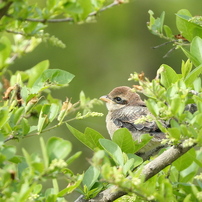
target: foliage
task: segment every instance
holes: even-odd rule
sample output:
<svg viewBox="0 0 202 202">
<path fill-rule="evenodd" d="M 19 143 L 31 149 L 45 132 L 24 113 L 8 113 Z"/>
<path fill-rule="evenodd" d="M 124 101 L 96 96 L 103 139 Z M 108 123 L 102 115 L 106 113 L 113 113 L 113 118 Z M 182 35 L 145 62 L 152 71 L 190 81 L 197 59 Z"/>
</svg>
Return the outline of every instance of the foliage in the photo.
<svg viewBox="0 0 202 202">
<path fill-rule="evenodd" d="M 92 160 L 91 175 L 88 176 L 94 176 L 94 186 L 87 187 L 88 193 L 86 193 L 86 188 L 83 186 L 83 194 L 88 197 L 93 197 L 100 188 L 102 182 L 103 189 L 106 184 L 106 182 L 117 186 L 129 195 L 116 200 L 119 201 L 165 201 L 201 201 L 202 186 L 200 170 L 202 165 L 201 160 L 202 150 L 200 149 L 202 144 L 201 109 L 201 76 L 202 71 L 201 56 L 202 39 L 200 37 L 201 31 L 200 17 L 195 18 L 186 10 L 180 10 L 176 16 L 176 20 L 180 35 L 180 38 L 176 38 L 169 27 L 163 24 L 165 15 L 164 11 L 160 18 L 154 19 L 152 11 L 149 11 L 150 15 L 150 21 L 148 25 L 149 30 L 154 34 L 173 42 L 174 48 L 180 48 L 188 58 L 187 62 L 182 62 L 180 73 L 175 72 L 172 67 L 165 64 L 161 65 L 157 72 L 156 78 L 151 81 L 144 77 L 143 73 L 140 74 L 136 73 L 131 74 L 129 79 L 139 83 L 139 85 L 134 85 L 134 91 L 142 93 L 148 97 L 146 104 L 152 114 L 150 118 L 155 119 L 159 127 L 166 135 L 167 139 L 162 142 L 164 144 L 173 145 L 177 145 L 181 143 L 183 147 L 190 147 L 198 144 L 198 148 L 193 148 L 178 159 L 171 165 L 162 170 L 161 172 L 145 182 L 142 170 L 149 162 L 142 162 L 141 158 L 133 154 L 142 147 L 132 140 L 129 132 L 125 129 L 120 129 L 115 132 L 112 140 L 106 140 L 95 132 L 95 136 L 91 135 L 94 139 L 89 137 L 85 140 L 80 138 L 87 132 L 82 133 L 73 129 L 68 124 L 68 127 L 73 134 L 88 147 L 92 148 L 93 143 L 93 150 L 96 151 Z M 146 144 L 150 139 L 146 133 L 143 137 L 142 145 Z M 100 174 L 94 175 L 94 169 L 99 170 Z M 163 127 L 165 122 L 171 126 L 168 128 Z M 189 49 L 185 49 L 185 47 L 189 46 Z"/>
<path fill-rule="evenodd" d="M 51 137 L 46 144 L 41 136 L 40 138 L 41 152 L 37 152 L 33 154 L 22 148 L 23 155 L 18 155 L 17 147 L 7 141 L 14 140 L 22 141 L 22 139 L 42 134 L 55 128 L 59 127 L 63 124 L 72 121 L 91 117 L 102 116 L 102 114 L 97 112 L 92 111 L 93 105 L 102 103 L 99 100 L 86 97 L 83 91 L 81 92 L 79 101 L 75 103 L 71 103 L 71 98 L 67 98 L 63 101 L 52 97 L 51 90 L 57 88 L 62 88 L 67 87 L 74 77 L 74 75 L 66 71 L 58 69 L 49 69 L 49 61 L 45 60 L 37 64 L 33 67 L 24 67 L 25 71 L 21 71 L 11 72 L 10 65 L 14 63 L 16 59 L 33 50 L 42 42 L 49 42 L 64 49 L 65 44 L 55 37 L 45 32 L 45 28 L 51 23 L 58 22 L 81 23 L 89 22 L 93 21 L 96 14 L 120 3 L 101 0 L 94 1 L 90 0 L 86 1 L 49 0 L 45 2 L 34 3 L 31 1 L 6 0 L 0 2 L 0 32 L 0 75 L 1 81 L 0 90 L 2 95 L 4 95 L 0 105 L 0 162 L 1 166 L 0 171 L 0 195 L 1 201 L 65 201 L 65 196 L 73 192 L 81 183 L 86 177 L 82 174 L 75 174 L 67 167 L 80 156 L 81 152 L 78 152 L 70 156 L 72 145 L 69 141 L 56 137 Z M 58 184 L 59 179 L 65 180 L 67 186 L 61 189 Z M 52 185 L 46 185 L 48 181 L 52 181 Z"/>
<path fill-rule="evenodd" d="M 0 90 L 4 94 L 0 109 L 0 166 L 0 193 L 1 201 L 65 201 L 65 196 L 77 190 L 87 199 L 96 197 L 103 190 L 115 185 L 127 195 L 116 201 L 126 201 L 130 200 L 139 201 L 197 201 L 202 200 L 202 179 L 200 171 L 202 166 L 201 160 L 202 156 L 202 150 L 193 148 L 159 173 L 146 182 L 141 170 L 149 163 L 133 153 L 135 153 L 151 140 L 149 134 L 142 135 L 141 143 L 132 140 L 131 135 L 127 129 L 123 128 L 115 132 L 112 140 L 105 139 L 100 133 L 88 127 L 82 132 L 69 125 L 70 121 L 90 117 L 100 116 L 103 114 L 92 111 L 94 104 L 99 104 L 100 100 L 87 98 L 83 92 L 80 93 L 80 101 L 72 103 L 70 97 L 63 101 L 52 97 L 51 92 L 53 88 L 67 87 L 74 77 L 71 73 L 58 69 L 49 69 L 49 61 L 42 61 L 31 68 L 27 67 L 25 71 L 12 72 L 8 67 L 19 57 L 28 52 L 33 51 L 36 46 L 43 41 L 47 41 L 64 48 L 63 43 L 55 37 L 44 32 L 49 23 L 58 22 L 81 23 L 92 21 L 97 13 L 124 2 L 117 0 L 113 2 L 101 0 L 92 0 L 82 1 L 52 0 L 46 1 L 46 6 L 40 6 L 29 1 L 11 0 L 13 1 L 1 1 L 0 6 L 1 31 L 0 40 L 0 71 L 1 83 Z M 177 145 L 182 143 L 183 147 L 187 147 L 197 145 L 200 149 L 202 142 L 202 137 L 201 119 L 202 115 L 201 82 L 202 61 L 201 57 L 202 43 L 201 16 L 192 17 L 188 10 L 180 10 L 176 15 L 176 24 L 180 35 L 173 35 L 171 28 L 164 24 L 165 12 L 158 18 L 154 18 L 154 13 L 149 10 L 150 18 L 148 28 L 152 33 L 173 43 L 175 49 L 181 49 L 189 59 L 182 62 L 181 72 L 177 73 L 169 66 L 163 63 L 157 72 L 157 77 L 150 81 L 142 74 L 132 73 L 128 79 L 140 83 L 134 86 L 134 90 L 147 96 L 147 105 L 153 116 L 148 118 L 155 119 L 160 129 L 166 134 L 167 138 L 163 143 L 170 145 Z M 60 126 L 65 123 L 70 132 L 80 141 L 94 152 L 89 168 L 82 174 L 75 174 L 69 169 L 69 165 L 80 156 L 81 151 L 69 156 L 73 146 L 69 141 L 56 137 L 51 137 L 46 144 L 40 136 L 40 143 L 42 156 L 38 153 L 31 154 L 23 148 L 21 157 L 18 153 L 15 146 L 6 142 L 16 139 L 20 141 L 31 136 L 40 135 Z M 66 188 L 60 189 L 58 183 L 60 177 L 67 182 Z M 46 189 L 43 183 L 51 180 L 52 186 Z M 164 128 L 163 122 L 169 122 L 170 128 Z M 152 161 L 157 157 L 151 157 Z"/>
</svg>

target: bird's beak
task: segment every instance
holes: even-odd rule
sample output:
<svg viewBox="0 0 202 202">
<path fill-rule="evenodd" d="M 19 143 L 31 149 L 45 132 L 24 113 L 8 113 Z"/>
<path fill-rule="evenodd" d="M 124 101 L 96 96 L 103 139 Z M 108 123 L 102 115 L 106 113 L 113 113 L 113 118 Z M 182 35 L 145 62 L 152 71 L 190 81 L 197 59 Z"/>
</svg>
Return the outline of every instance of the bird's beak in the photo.
<svg viewBox="0 0 202 202">
<path fill-rule="evenodd" d="M 112 100 L 110 99 L 109 99 L 107 95 L 103 95 L 105 96 L 101 96 L 99 99 L 105 102 L 110 102 Z"/>
</svg>

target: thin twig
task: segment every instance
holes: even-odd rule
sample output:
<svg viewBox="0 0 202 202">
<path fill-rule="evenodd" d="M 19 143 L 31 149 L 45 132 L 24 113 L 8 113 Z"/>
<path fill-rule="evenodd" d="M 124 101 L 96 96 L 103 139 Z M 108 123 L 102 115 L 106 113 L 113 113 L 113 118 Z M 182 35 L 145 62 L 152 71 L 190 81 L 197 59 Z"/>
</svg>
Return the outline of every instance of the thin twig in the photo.
<svg viewBox="0 0 202 202">
<path fill-rule="evenodd" d="M 74 20 L 73 18 L 69 17 L 69 18 L 53 19 L 42 19 L 28 18 L 24 19 L 22 18 L 18 18 L 18 20 L 23 21 L 35 22 L 50 23 L 68 22 L 73 22 Z M 115 0 L 114 2 L 104 7 L 97 11 L 95 11 L 91 13 L 87 16 L 87 18 L 89 17 L 96 16 L 97 14 L 102 12 L 108 9 L 113 7 L 114 6 L 118 5 L 122 3 L 122 1 Z M 11 15 L 7 15 L 7 17 L 14 17 Z"/>
<path fill-rule="evenodd" d="M 0 10 L 0 20 L 5 14 L 6 16 L 6 14 L 10 7 L 12 3 L 13 2 L 6 2 L 6 0 L 3 0 L 3 1 L 6 5 L 2 8 Z"/>
<path fill-rule="evenodd" d="M 176 40 L 171 40 L 173 41 L 170 41 L 160 44 L 156 46 L 152 47 L 152 49 L 156 49 L 165 45 L 176 42 Z"/>
</svg>

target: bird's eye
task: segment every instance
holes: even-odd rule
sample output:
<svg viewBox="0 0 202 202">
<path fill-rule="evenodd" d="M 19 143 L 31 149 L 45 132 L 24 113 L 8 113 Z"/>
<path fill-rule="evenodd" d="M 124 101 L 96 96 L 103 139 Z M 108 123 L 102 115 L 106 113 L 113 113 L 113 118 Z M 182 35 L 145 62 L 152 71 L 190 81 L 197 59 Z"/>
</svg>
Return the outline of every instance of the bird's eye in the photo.
<svg viewBox="0 0 202 202">
<path fill-rule="evenodd" d="M 128 104 L 126 103 L 128 102 L 120 97 L 116 97 L 113 99 L 115 103 L 116 102 L 118 104 L 122 104 L 123 105 Z"/>
<path fill-rule="evenodd" d="M 122 101 L 123 100 L 119 97 L 115 97 L 114 100 L 118 102 Z"/>
</svg>

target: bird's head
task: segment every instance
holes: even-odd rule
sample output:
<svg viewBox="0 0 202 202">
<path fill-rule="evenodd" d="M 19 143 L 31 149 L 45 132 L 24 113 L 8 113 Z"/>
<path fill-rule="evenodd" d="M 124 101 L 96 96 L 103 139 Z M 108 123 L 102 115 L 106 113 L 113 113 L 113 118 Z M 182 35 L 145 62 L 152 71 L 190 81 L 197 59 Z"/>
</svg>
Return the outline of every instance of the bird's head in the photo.
<svg viewBox="0 0 202 202">
<path fill-rule="evenodd" d="M 138 94 L 132 91 L 132 89 L 126 86 L 115 87 L 108 95 L 101 96 L 100 99 L 105 102 L 108 109 L 110 111 L 116 110 L 126 106 L 145 106 L 145 103 L 143 102 Z"/>
</svg>

